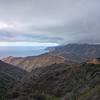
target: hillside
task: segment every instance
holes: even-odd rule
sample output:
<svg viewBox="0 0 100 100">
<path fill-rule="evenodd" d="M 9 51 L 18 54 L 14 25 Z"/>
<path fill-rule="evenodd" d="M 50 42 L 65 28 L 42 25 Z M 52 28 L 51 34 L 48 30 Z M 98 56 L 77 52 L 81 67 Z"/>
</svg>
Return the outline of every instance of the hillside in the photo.
<svg viewBox="0 0 100 100">
<path fill-rule="evenodd" d="M 7 89 L 11 87 L 12 84 L 22 78 L 26 73 L 27 72 L 17 67 L 11 65 L 3 62 L 1 60 L 0 62 L 0 100 L 4 100 L 3 97 L 6 93 Z"/>
<path fill-rule="evenodd" d="M 12 93 L 8 93 L 7 98 L 7 100 L 100 100 L 100 64 L 96 64 L 92 63 L 90 64 L 86 62 L 86 63 L 79 64 L 75 65 L 61 64 L 54 64 L 47 67 L 38 68 L 34 69 L 20 81 L 20 83 L 15 85 L 13 89 Z"/>
<path fill-rule="evenodd" d="M 57 63 L 57 64 L 64 63 L 65 60 L 64 57 L 60 56 L 52 55 L 47 53 L 45 54 L 44 54 L 37 56 L 22 57 L 8 57 L 3 59 L 4 62 L 17 66 L 18 66 L 23 69 L 29 71 L 30 71 L 35 68 L 41 67 L 45 67 L 49 65 L 51 65 Z"/>
<path fill-rule="evenodd" d="M 69 45 L 65 45 L 56 47 L 47 48 L 49 51 L 50 49 L 50 53 L 51 52 L 54 54 L 62 56 L 65 58 L 66 58 L 66 60 L 78 62 L 83 62 L 89 59 L 97 58 L 100 57 L 100 44 L 67 44 Z"/>
<path fill-rule="evenodd" d="M 97 58 L 100 57 L 100 44 L 93 44 L 95 45 L 91 44 L 92 45 L 88 44 L 69 44 L 67 45 L 55 47 L 52 47 L 46 48 L 51 52 L 43 54 L 38 56 L 22 57 L 10 57 L 12 56 L 2 59 L 2 60 L 7 63 L 17 66 L 19 66 L 21 68 L 30 72 L 33 68 L 43 67 L 51 65 L 56 63 L 58 64 L 66 62 L 69 63 L 79 63 L 87 61 L 89 59 Z"/>
<path fill-rule="evenodd" d="M 94 59 L 96 58 L 88 60 L 87 59 L 87 63 L 90 64 L 100 64 L 100 58 Z"/>
</svg>

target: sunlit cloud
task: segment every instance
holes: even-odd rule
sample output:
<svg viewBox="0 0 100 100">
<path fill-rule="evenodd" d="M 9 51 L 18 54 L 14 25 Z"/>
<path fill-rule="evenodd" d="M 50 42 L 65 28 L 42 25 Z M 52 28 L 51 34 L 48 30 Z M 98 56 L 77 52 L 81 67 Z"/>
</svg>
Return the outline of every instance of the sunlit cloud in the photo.
<svg viewBox="0 0 100 100">
<path fill-rule="evenodd" d="M 1 20 L 0 25 L 0 30 L 13 29 L 14 27 L 14 25 L 10 23 L 2 22 Z"/>
<path fill-rule="evenodd" d="M 2 47 L 5 46 L 9 47 L 8 46 L 14 47 L 19 46 L 23 47 L 21 46 L 34 46 L 32 47 L 36 46 L 34 47 L 38 46 L 36 47 L 40 46 L 38 47 L 42 46 L 47 47 L 54 46 L 58 46 L 58 44 L 56 43 L 46 43 L 32 42 L 0 42 L 0 46 Z M 2 49 L 2 48 L 1 47 L 1 49 Z"/>
</svg>

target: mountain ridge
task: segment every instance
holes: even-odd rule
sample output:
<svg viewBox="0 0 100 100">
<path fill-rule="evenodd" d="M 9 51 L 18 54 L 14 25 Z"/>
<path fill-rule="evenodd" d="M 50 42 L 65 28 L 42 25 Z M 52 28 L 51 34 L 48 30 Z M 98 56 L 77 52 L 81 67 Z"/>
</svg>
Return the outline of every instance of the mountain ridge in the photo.
<svg viewBox="0 0 100 100">
<path fill-rule="evenodd" d="M 53 47 L 46 48 L 51 51 L 47 52 L 49 53 L 45 53 L 37 56 L 21 57 L 13 57 L 11 56 L 3 59 L 1 60 L 7 63 L 10 64 L 17 66 L 19 66 L 19 67 L 30 72 L 33 68 L 51 65 L 57 63 L 57 64 L 66 62 L 69 63 L 81 63 L 87 61 L 89 59 L 97 58 L 100 57 L 100 44 L 70 44 L 66 45 Z"/>
<path fill-rule="evenodd" d="M 11 64 L 17 66 L 18 66 L 23 69 L 29 71 L 31 71 L 33 68 L 40 67 L 44 66 L 45 67 L 52 64 L 59 63 L 57 64 L 62 63 L 64 63 L 65 59 L 61 56 L 54 55 L 46 53 L 47 54 L 44 54 L 37 56 L 21 57 L 16 58 L 18 57 L 8 57 L 3 59 L 3 61 L 9 64 Z"/>
</svg>

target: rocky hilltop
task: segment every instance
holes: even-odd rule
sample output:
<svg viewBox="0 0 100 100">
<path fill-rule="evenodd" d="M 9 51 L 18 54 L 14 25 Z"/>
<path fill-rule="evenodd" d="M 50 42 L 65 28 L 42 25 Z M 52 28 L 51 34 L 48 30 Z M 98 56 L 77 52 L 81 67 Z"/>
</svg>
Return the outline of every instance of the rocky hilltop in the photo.
<svg viewBox="0 0 100 100">
<path fill-rule="evenodd" d="M 47 53 L 45 54 L 44 54 L 37 56 L 22 57 L 10 57 L 12 56 L 3 59 L 3 61 L 9 64 L 16 65 L 14 66 L 19 66 L 21 68 L 27 70 L 25 71 L 30 71 L 35 68 L 41 67 L 45 67 L 49 65 L 55 64 L 56 63 L 57 64 L 64 63 L 65 60 L 64 57 L 51 54 Z"/>
</svg>

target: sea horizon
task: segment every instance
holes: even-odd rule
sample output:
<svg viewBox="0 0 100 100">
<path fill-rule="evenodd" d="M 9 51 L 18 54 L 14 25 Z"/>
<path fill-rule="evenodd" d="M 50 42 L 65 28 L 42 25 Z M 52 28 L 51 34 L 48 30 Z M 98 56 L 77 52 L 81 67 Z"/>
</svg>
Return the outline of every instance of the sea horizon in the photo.
<svg viewBox="0 0 100 100">
<path fill-rule="evenodd" d="M 0 46 L 0 59 L 2 59 L 10 56 L 17 57 L 21 57 L 32 56 L 36 56 L 47 52 L 49 51 L 45 49 L 48 47 L 42 46 Z"/>
</svg>

